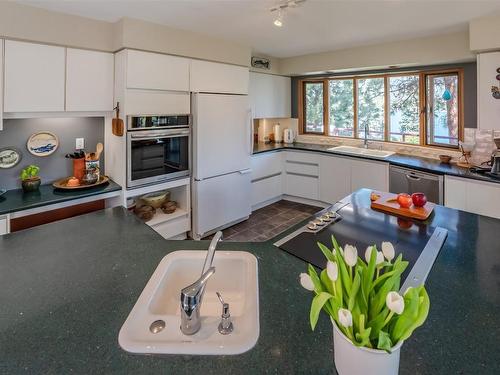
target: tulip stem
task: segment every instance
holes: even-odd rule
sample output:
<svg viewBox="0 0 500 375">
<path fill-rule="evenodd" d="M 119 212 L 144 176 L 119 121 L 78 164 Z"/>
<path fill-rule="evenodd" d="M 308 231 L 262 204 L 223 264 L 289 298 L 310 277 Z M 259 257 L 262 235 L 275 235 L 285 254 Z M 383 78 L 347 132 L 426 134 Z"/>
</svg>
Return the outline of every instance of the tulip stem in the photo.
<svg viewBox="0 0 500 375">
<path fill-rule="evenodd" d="M 395 312 L 391 311 L 390 312 L 386 318 L 381 328 L 381 329 L 386 326 L 391 319 L 393 317 L 394 313 Z"/>
<path fill-rule="evenodd" d="M 349 266 L 349 274 L 351 281 L 352 279 L 352 266 Z"/>
</svg>

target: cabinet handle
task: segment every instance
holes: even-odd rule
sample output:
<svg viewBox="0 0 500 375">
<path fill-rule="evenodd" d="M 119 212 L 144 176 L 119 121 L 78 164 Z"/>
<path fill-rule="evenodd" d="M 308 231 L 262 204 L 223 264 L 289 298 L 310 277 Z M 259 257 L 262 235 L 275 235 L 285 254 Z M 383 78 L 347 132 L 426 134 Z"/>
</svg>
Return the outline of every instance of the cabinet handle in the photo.
<svg viewBox="0 0 500 375">
<path fill-rule="evenodd" d="M 422 179 L 419 177 L 414 176 L 407 174 L 406 173 L 406 178 L 412 180 L 416 181 L 420 181 Z"/>
</svg>

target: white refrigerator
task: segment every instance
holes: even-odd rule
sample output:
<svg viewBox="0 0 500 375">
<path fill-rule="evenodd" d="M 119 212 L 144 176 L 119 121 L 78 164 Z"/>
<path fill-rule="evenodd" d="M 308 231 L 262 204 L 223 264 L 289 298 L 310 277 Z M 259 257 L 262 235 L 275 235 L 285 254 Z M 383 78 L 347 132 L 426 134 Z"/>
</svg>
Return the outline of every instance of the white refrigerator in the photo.
<svg viewBox="0 0 500 375">
<path fill-rule="evenodd" d="M 250 160 L 253 144 L 251 134 L 251 114 L 247 95 L 234 95 L 197 93 L 192 95 L 193 131 L 193 178 L 192 191 L 193 223 L 192 234 L 193 238 L 198 239 L 218 229 L 248 218 L 251 212 L 251 179 Z"/>
</svg>

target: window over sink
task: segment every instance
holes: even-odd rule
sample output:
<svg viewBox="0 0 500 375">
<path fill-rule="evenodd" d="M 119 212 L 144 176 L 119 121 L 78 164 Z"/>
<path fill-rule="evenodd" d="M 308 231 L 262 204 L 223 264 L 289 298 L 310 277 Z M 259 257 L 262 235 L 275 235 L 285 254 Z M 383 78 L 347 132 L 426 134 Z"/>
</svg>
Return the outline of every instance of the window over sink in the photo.
<svg viewBox="0 0 500 375">
<path fill-rule="evenodd" d="M 374 140 L 425 146 L 436 146 L 458 148 L 458 142 L 462 139 L 463 129 L 463 113 L 462 94 L 463 68 L 455 68 L 451 70 L 410 71 L 406 72 L 324 77 L 300 80 L 299 84 L 302 88 L 299 93 L 299 123 L 304 134 L 311 134 L 360 139 L 366 138 Z"/>
</svg>

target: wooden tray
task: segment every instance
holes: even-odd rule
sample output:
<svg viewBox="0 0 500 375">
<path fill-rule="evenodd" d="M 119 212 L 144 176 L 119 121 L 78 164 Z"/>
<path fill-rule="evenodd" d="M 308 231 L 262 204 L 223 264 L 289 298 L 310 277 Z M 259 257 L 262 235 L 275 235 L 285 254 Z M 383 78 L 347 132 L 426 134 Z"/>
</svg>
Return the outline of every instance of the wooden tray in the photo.
<svg viewBox="0 0 500 375">
<path fill-rule="evenodd" d="M 56 181 L 53 183 L 53 187 L 57 189 L 68 190 L 78 190 L 90 188 L 105 184 L 109 182 L 109 178 L 107 176 L 101 175 L 99 179 L 96 183 L 90 185 L 68 186 L 67 185 L 68 180 L 72 177 L 69 177 Z"/>
<path fill-rule="evenodd" d="M 401 208 L 395 199 L 397 198 L 397 194 L 388 193 L 384 193 L 374 192 L 381 196 L 376 200 L 371 202 L 371 208 L 373 209 L 400 216 L 420 220 L 426 220 L 430 215 L 434 209 L 435 204 L 431 202 L 427 202 L 423 207 L 416 207 L 412 205 L 410 208 Z"/>
</svg>

